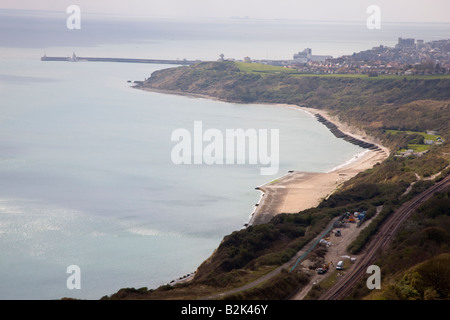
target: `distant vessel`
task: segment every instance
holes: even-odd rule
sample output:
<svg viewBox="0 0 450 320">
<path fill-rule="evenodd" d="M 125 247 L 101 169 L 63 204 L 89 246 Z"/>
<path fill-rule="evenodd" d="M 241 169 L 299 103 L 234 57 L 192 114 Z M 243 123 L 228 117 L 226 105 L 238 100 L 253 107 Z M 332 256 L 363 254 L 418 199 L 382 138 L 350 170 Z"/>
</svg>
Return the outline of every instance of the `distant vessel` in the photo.
<svg viewBox="0 0 450 320">
<path fill-rule="evenodd" d="M 73 52 L 72 56 L 69 61 L 75 62 L 79 60 L 78 59 L 75 53 Z"/>
<path fill-rule="evenodd" d="M 47 57 L 45 53 L 43 57 L 41 57 L 41 61 L 68 61 L 72 62 L 83 61 L 87 61 L 87 60 L 77 57 L 75 53 L 73 53 L 71 57 Z"/>
</svg>

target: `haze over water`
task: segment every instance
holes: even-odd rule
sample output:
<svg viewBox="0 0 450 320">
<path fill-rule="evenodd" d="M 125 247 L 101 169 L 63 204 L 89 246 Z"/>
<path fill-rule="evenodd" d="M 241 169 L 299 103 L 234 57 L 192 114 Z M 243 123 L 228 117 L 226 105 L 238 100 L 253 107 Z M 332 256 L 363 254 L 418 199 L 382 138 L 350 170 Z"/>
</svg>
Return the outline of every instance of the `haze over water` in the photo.
<svg viewBox="0 0 450 320">
<path fill-rule="evenodd" d="M 155 70 L 173 66 L 144 64 L 44 62 L 39 61 L 42 54 L 68 56 L 75 52 L 80 56 L 91 56 L 215 60 L 220 53 L 240 59 L 249 56 L 259 59 L 289 59 L 293 53 L 311 46 L 315 54 L 332 54 L 369 48 L 373 45 L 394 43 L 400 35 L 432 40 L 448 31 L 434 24 L 415 30 L 398 26 L 373 36 L 353 25 L 341 25 L 329 29 L 327 24 L 308 25 L 282 21 L 204 21 L 192 23 L 161 20 L 135 22 L 87 20 L 80 33 L 72 33 L 65 28 L 65 14 L 58 18 L 0 11 L 0 213 L 0 299 L 55 299 L 66 296 L 78 298 L 95 299 L 111 294 L 124 287 L 155 287 L 193 271 L 212 253 L 225 235 L 241 228 L 247 221 L 260 195 L 254 188 L 292 170 L 325 172 L 349 160 L 363 150 L 335 137 L 310 115 L 294 109 L 263 105 L 243 105 L 146 92 L 131 88 L 127 80 L 144 80 Z M 170 156 L 174 143 L 170 141 L 171 133 L 178 128 L 193 130 L 194 121 L 202 120 L 204 128 L 215 128 L 224 131 L 228 128 L 280 129 L 280 169 L 276 176 L 260 176 L 259 165 L 173 165 Z M 68 290 L 66 267 L 75 264 L 81 267 L 81 290 Z M 344 30 L 361 30 L 349 36 Z"/>
</svg>

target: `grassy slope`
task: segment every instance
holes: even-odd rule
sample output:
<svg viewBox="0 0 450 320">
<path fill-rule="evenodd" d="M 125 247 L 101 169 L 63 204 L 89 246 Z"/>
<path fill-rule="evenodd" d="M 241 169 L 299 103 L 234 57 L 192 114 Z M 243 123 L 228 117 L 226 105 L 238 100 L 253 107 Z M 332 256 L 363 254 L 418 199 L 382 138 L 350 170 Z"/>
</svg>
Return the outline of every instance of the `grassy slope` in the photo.
<svg viewBox="0 0 450 320">
<path fill-rule="evenodd" d="M 387 103 L 405 103 L 417 100 L 430 99 L 436 100 L 449 99 L 450 85 L 450 77 L 445 76 L 434 78 L 414 76 L 410 78 L 393 76 L 383 78 L 379 77 L 371 78 L 360 75 L 309 75 L 293 73 L 290 69 L 261 65 L 233 63 L 205 62 L 191 67 L 172 68 L 155 72 L 150 79 L 145 82 L 144 86 L 155 88 L 184 92 L 206 94 L 229 101 L 250 102 L 277 102 L 311 105 L 317 108 L 340 109 L 347 107 L 352 107 L 372 105 L 379 105 Z"/>
<path fill-rule="evenodd" d="M 416 78 L 409 80 L 396 77 L 392 79 L 326 76 L 318 77 L 290 74 L 283 68 L 258 66 L 230 63 L 202 63 L 192 67 L 173 68 L 155 72 L 143 87 L 189 93 L 205 94 L 228 101 L 255 102 L 294 103 L 322 108 L 337 114 L 343 120 L 360 127 L 381 140 L 392 148 L 400 148 L 410 140 L 407 134 L 392 135 L 385 133 L 386 129 L 421 131 L 429 129 L 439 130 L 441 135 L 448 141 L 450 137 L 450 80 L 445 78 L 437 79 Z M 393 157 L 348 181 L 342 188 L 317 207 L 298 214 L 279 215 L 266 225 L 252 227 L 227 235 L 213 255 L 199 267 L 194 280 L 188 284 L 161 287 L 155 290 L 139 289 L 124 289 L 107 298 L 118 299 L 179 299 L 203 297 L 212 293 L 226 290 L 234 286 L 239 286 L 287 261 L 295 252 L 322 230 L 332 218 L 346 211 L 367 210 L 369 219 L 374 213 L 376 206 L 383 205 L 386 216 L 411 195 L 428 186 L 430 182 L 417 182 L 408 197 L 401 196 L 416 178 L 416 174 L 426 177 L 442 170 L 450 163 L 450 147 L 447 142 L 442 145 L 430 147 L 430 152 L 420 158 L 403 158 Z M 289 294 L 290 285 L 283 290 L 270 290 L 280 284 L 290 282 L 295 288 L 304 283 L 304 275 L 292 275 L 288 273 L 281 273 L 274 282 L 237 296 L 241 298 L 251 297 L 280 298 Z M 359 237 L 350 250 L 360 250 L 371 235 Z M 450 252 L 449 245 L 438 252 Z"/>
</svg>

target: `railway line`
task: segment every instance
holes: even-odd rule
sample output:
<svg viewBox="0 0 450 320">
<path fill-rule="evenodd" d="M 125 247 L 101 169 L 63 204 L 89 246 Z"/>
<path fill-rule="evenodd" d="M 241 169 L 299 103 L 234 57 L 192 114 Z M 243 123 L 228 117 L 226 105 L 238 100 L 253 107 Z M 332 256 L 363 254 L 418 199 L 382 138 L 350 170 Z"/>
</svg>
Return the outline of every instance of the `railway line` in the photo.
<svg viewBox="0 0 450 320">
<path fill-rule="evenodd" d="M 398 230 L 406 219 L 424 202 L 431 198 L 437 192 L 441 191 L 450 186 L 450 174 L 442 180 L 426 190 L 405 203 L 398 209 L 388 217 L 374 237 L 365 248 L 358 262 L 331 288 L 318 299 L 321 300 L 342 300 L 349 294 L 356 284 L 366 273 L 367 267 L 373 264 L 379 252 L 387 248 Z"/>
</svg>

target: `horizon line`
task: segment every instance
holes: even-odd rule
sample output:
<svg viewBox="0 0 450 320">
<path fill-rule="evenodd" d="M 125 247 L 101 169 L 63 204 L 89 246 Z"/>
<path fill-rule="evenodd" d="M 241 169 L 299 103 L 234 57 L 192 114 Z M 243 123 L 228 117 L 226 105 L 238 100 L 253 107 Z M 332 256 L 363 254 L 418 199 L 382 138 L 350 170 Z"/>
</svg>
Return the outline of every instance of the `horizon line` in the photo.
<svg viewBox="0 0 450 320">
<path fill-rule="evenodd" d="M 230 16 L 226 17 L 210 16 L 179 16 L 157 15 L 147 15 L 127 13 L 115 13 L 93 12 L 88 11 L 83 13 L 93 17 L 106 18 L 138 19 L 136 20 L 152 18 L 153 19 L 178 20 L 183 21 L 190 20 L 194 20 L 198 22 L 198 19 L 209 20 L 224 20 L 239 21 L 243 22 L 248 21 L 272 21 L 306 23 L 347 23 L 351 24 L 358 23 L 366 23 L 366 20 L 343 20 L 335 19 L 331 20 L 317 19 L 304 19 L 282 18 L 254 18 L 250 16 Z M 25 13 L 36 13 L 59 14 L 67 15 L 66 11 L 29 9 L 7 8 L 0 8 L 0 13 L 7 13 L 16 14 Z M 450 24 L 450 21 L 391 21 L 387 20 L 382 22 L 388 24 Z"/>
</svg>

